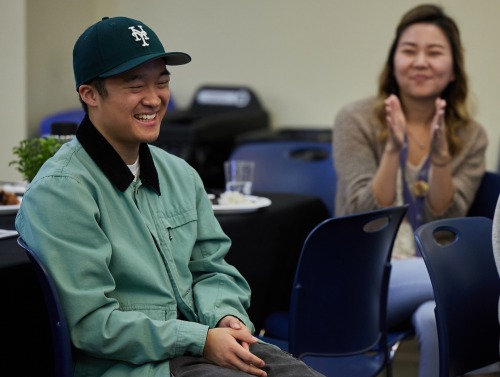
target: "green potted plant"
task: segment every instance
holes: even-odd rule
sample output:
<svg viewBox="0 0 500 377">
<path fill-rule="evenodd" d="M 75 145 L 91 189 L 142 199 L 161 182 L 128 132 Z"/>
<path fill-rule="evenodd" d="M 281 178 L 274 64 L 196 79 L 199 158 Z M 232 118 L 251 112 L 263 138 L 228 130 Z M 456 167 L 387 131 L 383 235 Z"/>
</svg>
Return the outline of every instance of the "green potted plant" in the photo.
<svg viewBox="0 0 500 377">
<path fill-rule="evenodd" d="M 10 162 L 9 166 L 14 165 L 26 181 L 31 182 L 45 161 L 54 155 L 61 146 L 66 140 L 50 137 L 36 137 L 34 138 L 22 140 L 19 144 L 13 148 L 13 153 L 19 158 Z"/>
</svg>

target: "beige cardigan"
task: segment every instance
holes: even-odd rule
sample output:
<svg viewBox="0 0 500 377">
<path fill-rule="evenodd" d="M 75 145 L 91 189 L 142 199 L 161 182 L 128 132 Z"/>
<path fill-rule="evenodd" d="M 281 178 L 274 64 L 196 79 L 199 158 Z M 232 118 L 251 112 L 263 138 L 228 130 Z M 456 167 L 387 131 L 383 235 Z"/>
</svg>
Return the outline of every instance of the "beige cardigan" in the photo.
<svg viewBox="0 0 500 377">
<path fill-rule="evenodd" d="M 335 202 L 335 216 L 341 216 L 377 209 L 378 206 L 369 184 L 375 174 L 383 153 L 384 145 L 377 138 L 377 130 L 373 116 L 374 98 L 357 101 L 350 104 L 341 109 L 335 119 L 333 131 L 333 143 L 334 165 L 337 176 L 337 186 Z M 461 130 L 459 136 L 464 142 L 463 150 L 453 158 L 452 165 L 453 182 L 456 190 L 453 202 L 444 214 L 437 215 L 433 213 L 426 202 L 423 215 L 426 222 L 445 217 L 456 217 L 465 216 L 472 202 L 485 170 L 485 153 L 488 142 L 486 134 L 482 126 L 475 122 L 471 122 L 468 126 Z M 407 257 L 414 254 L 413 233 L 406 220 L 401 228 L 393 255 L 397 257 Z M 403 204 L 402 198 L 401 179 L 398 178 L 398 197 L 393 205 Z M 407 170 L 415 172 L 419 169 L 411 167 Z M 402 238 L 401 232 L 405 234 Z"/>
</svg>

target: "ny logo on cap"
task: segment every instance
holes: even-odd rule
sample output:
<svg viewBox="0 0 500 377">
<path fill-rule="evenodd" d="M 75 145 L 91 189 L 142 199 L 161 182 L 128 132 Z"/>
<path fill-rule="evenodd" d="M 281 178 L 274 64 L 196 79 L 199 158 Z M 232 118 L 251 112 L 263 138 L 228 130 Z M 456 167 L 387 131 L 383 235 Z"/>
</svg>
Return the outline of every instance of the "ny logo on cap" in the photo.
<svg viewBox="0 0 500 377">
<path fill-rule="evenodd" d="M 150 39 L 149 38 L 147 35 L 147 32 L 143 30 L 141 25 L 139 25 L 140 30 L 135 29 L 135 27 L 129 27 L 130 30 L 132 30 L 132 36 L 135 37 L 135 41 L 141 41 L 141 39 L 143 43 L 142 46 L 144 47 L 150 45 L 145 41 Z"/>
</svg>

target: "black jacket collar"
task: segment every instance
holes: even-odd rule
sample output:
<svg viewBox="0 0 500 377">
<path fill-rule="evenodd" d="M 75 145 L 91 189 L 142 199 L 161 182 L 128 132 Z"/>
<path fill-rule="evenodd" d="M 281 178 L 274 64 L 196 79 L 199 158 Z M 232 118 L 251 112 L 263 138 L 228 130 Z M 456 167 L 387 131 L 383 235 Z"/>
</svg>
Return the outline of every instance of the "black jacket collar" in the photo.
<svg viewBox="0 0 500 377">
<path fill-rule="evenodd" d="M 94 126 L 86 114 L 77 131 L 76 136 L 85 150 L 108 178 L 112 184 L 116 186 L 120 191 L 124 192 L 133 181 L 134 177 L 130 170 L 118 154 L 104 137 Z M 140 171 L 140 177 L 143 184 L 148 186 L 161 195 L 159 184 L 158 175 L 149 147 L 146 143 L 141 143 L 139 151 Z"/>
</svg>

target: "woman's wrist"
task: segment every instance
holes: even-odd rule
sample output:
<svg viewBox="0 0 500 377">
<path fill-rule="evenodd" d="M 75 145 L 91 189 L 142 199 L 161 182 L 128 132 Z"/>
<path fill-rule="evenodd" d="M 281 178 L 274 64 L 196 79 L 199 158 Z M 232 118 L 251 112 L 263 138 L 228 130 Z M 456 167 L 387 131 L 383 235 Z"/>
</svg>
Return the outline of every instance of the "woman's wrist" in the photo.
<svg viewBox="0 0 500 377">
<path fill-rule="evenodd" d="M 432 157 L 431 160 L 432 165 L 436 167 L 444 167 L 448 166 L 451 162 L 451 158 L 450 157 L 446 158 L 439 159 L 439 158 Z"/>
<path fill-rule="evenodd" d="M 398 147 L 392 144 L 388 143 L 386 143 L 384 150 L 384 152 L 392 155 L 397 154 L 399 154 L 401 151 L 401 147 Z"/>
</svg>

